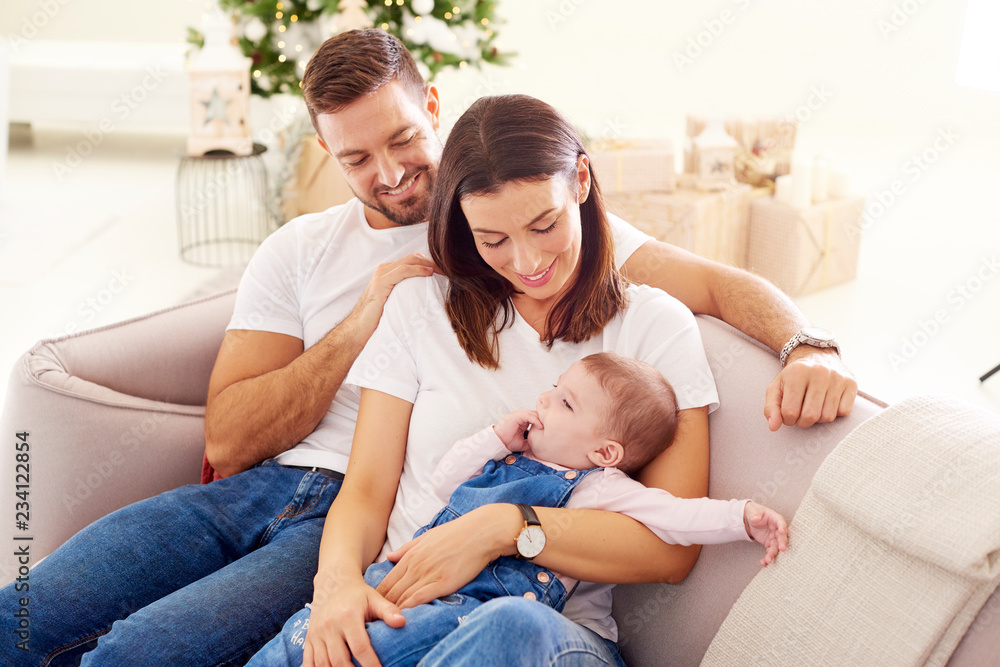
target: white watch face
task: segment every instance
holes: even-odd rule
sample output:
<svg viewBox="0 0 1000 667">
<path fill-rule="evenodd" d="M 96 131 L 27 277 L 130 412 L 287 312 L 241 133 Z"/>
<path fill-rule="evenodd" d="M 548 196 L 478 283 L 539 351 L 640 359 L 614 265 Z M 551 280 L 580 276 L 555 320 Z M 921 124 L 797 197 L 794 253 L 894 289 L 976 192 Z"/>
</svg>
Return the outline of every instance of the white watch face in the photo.
<svg viewBox="0 0 1000 667">
<path fill-rule="evenodd" d="M 517 540 L 517 548 L 520 555 L 525 558 L 533 558 L 540 554 L 545 545 L 545 534 L 540 526 L 531 525 L 524 528 L 520 533 Z"/>
</svg>

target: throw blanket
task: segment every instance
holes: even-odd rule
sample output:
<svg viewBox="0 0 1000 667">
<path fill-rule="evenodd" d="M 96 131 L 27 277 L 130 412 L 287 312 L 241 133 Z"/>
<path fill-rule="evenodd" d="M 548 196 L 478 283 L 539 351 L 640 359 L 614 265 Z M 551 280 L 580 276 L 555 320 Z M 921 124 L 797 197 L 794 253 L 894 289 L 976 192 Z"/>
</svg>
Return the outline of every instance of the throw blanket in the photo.
<svg viewBox="0 0 1000 667">
<path fill-rule="evenodd" d="M 916 397 L 894 405 L 857 427 L 827 458 L 816 474 L 789 528 L 789 549 L 754 578 L 731 610 L 705 655 L 702 665 L 944 665 L 976 615 L 1000 581 L 1000 417 L 942 397 Z"/>
</svg>

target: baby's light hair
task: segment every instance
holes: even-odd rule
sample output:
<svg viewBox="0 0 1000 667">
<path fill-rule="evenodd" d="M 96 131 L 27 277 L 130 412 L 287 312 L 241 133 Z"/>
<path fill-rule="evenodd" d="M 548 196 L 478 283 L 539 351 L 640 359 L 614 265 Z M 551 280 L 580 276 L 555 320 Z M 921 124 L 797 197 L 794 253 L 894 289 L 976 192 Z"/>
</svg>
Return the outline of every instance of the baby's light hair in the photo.
<svg viewBox="0 0 1000 667">
<path fill-rule="evenodd" d="M 678 420 L 678 408 L 674 390 L 660 372 L 649 364 L 618 354 L 605 352 L 589 355 L 581 360 L 586 370 L 596 378 L 607 396 L 610 404 L 603 417 L 603 437 L 617 441 L 624 447 L 624 457 L 618 467 L 629 475 L 638 471 L 668 447 L 674 439 Z"/>
</svg>

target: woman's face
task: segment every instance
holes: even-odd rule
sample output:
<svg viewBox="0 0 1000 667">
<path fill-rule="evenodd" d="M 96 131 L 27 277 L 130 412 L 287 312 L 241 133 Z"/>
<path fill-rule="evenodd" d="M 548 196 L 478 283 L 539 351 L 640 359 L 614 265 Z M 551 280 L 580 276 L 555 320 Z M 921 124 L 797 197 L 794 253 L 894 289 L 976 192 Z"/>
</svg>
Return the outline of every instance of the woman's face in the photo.
<svg viewBox="0 0 1000 667">
<path fill-rule="evenodd" d="M 488 265 L 528 298 L 544 302 L 560 296 L 574 282 L 580 255 L 582 234 L 579 203 L 585 201 L 589 191 L 589 172 L 586 155 L 578 160 L 576 176 L 571 180 L 558 175 L 544 180 L 508 183 L 496 194 L 470 196 L 462 199 L 461 206 L 470 226 L 480 255 Z"/>
</svg>

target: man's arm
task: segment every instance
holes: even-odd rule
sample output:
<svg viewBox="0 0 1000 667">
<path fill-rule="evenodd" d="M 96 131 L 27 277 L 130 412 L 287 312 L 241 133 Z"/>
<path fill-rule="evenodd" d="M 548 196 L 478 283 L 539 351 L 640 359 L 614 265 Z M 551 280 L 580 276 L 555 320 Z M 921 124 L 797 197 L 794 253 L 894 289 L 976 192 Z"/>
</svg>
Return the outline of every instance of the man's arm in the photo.
<svg viewBox="0 0 1000 667">
<path fill-rule="evenodd" d="M 303 342 L 296 337 L 268 332 L 235 330 L 227 332 L 210 379 L 205 422 L 206 452 L 210 463 L 223 477 L 239 473 L 294 446 L 315 429 L 324 416 L 354 361 L 377 326 L 387 297 L 394 285 L 407 277 L 431 275 L 434 263 L 419 255 L 410 255 L 399 260 L 379 266 L 358 302 L 347 318 L 304 353 Z"/>
<path fill-rule="evenodd" d="M 639 248 L 624 265 L 623 272 L 630 280 L 662 289 L 686 305 L 692 312 L 707 314 L 719 318 L 778 352 L 801 329 L 810 323 L 788 296 L 767 281 L 751 273 L 702 258 L 680 248 L 657 241 L 649 241 Z M 772 431 L 784 424 L 807 427 L 819 422 L 828 422 L 850 413 L 857 393 L 857 382 L 834 350 L 801 345 L 791 353 L 785 366 L 767 389 L 764 412 Z"/>
</svg>

